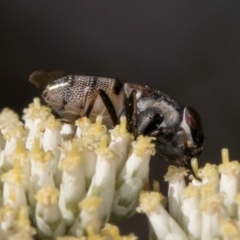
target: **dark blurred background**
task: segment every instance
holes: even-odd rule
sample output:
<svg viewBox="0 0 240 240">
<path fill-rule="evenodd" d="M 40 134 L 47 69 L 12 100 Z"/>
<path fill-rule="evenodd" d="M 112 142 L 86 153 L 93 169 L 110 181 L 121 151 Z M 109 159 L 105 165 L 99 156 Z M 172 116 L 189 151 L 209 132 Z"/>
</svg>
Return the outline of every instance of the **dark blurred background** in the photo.
<svg viewBox="0 0 240 240">
<path fill-rule="evenodd" d="M 9 0 L 1 3 L 0 12 L 0 108 L 8 106 L 20 113 L 38 93 L 37 89 L 28 82 L 28 77 L 31 72 L 41 69 L 63 70 L 85 74 L 114 77 L 149 86 L 163 91 L 182 104 L 188 106 L 193 106 L 201 115 L 206 138 L 204 152 L 199 158 L 199 163 L 202 167 L 206 161 L 213 162 L 220 162 L 220 148 L 229 147 L 231 159 L 240 159 L 240 118 L 239 95 L 240 81 L 240 1 L 178 1 L 83 1 L 79 0 L 63 1 L 35 1 L 29 0 L 13 1 Z M 138 215 L 133 218 L 121 224 L 121 230 L 124 234 L 134 231 L 142 239 L 146 239 L 148 234 L 146 219 L 142 216 Z M 166 185 L 162 177 L 169 165 L 155 158 L 151 165 L 152 170 L 151 177 L 160 181 L 162 190 Z"/>
</svg>

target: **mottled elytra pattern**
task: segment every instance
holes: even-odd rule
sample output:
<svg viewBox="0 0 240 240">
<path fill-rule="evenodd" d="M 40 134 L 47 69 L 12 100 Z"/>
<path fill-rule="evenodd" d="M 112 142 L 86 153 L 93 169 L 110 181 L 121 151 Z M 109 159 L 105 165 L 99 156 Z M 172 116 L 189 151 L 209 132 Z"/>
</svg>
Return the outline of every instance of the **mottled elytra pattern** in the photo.
<svg viewBox="0 0 240 240">
<path fill-rule="evenodd" d="M 68 87 L 71 80 L 70 81 L 67 77 L 65 78 L 66 77 L 59 79 L 48 85 L 46 89 L 43 91 L 42 96 L 47 103 L 51 104 L 64 105 L 67 103 L 68 97 L 70 95 L 69 88 L 70 87 Z"/>
<path fill-rule="evenodd" d="M 112 87 L 117 82 L 113 79 L 103 78 L 88 76 L 74 76 L 74 80 L 71 80 L 72 84 L 70 88 L 70 92 L 71 92 L 70 96 L 68 100 L 68 105 L 71 105 L 76 107 L 77 108 L 85 109 L 87 108 L 89 103 L 96 93 L 96 90 L 102 89 L 103 90 L 110 96 L 113 94 Z"/>
<path fill-rule="evenodd" d="M 91 76 L 74 75 L 70 75 L 56 80 L 47 86 L 42 95 L 45 101 L 57 112 L 66 120 L 72 121 L 81 116 L 85 116 L 90 103 L 96 98 L 93 107 L 89 116 L 93 120 L 98 115 L 103 115 L 105 124 L 111 125 L 110 121 L 109 114 L 102 100 L 98 94 L 99 89 L 103 90 L 109 97 L 114 105 L 116 106 L 115 108 L 118 118 L 122 114 L 124 107 L 124 101 L 123 84 L 115 79 Z"/>
</svg>

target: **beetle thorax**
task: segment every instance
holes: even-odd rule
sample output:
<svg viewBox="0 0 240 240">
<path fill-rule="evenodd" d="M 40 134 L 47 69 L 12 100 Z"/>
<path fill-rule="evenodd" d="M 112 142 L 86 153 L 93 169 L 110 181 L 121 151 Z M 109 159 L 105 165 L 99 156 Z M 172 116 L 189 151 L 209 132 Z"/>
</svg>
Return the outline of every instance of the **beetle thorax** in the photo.
<svg viewBox="0 0 240 240">
<path fill-rule="evenodd" d="M 137 105 L 140 112 L 152 109 L 154 109 L 154 111 L 159 111 L 159 114 L 163 117 L 163 121 L 161 125 L 163 127 L 169 126 L 173 126 L 180 123 L 180 115 L 177 109 L 172 105 L 165 101 L 160 99 L 142 98 L 143 99 L 140 98 Z"/>
</svg>

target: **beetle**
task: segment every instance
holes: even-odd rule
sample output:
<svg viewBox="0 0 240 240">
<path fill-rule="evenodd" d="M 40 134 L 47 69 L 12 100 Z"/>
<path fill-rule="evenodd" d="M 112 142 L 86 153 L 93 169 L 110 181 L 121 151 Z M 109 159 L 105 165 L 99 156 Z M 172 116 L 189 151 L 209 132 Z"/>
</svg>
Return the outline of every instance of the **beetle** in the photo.
<svg viewBox="0 0 240 240">
<path fill-rule="evenodd" d="M 65 121 L 72 123 L 80 117 L 87 116 L 93 121 L 97 115 L 102 115 L 104 123 L 109 129 L 119 123 L 120 116 L 126 115 L 128 130 L 136 136 L 141 134 L 155 137 L 155 143 L 157 152 L 161 158 L 170 161 L 174 161 L 190 170 L 196 178 L 196 176 L 190 164 L 191 159 L 202 152 L 203 148 L 202 146 L 204 139 L 203 131 L 200 117 L 196 110 L 190 107 L 185 107 L 179 104 L 168 96 L 160 91 L 144 86 L 124 81 L 114 78 L 110 78 L 82 75 L 74 75 L 59 71 L 41 70 L 31 73 L 29 81 L 42 91 L 42 97 L 47 104 Z"/>
</svg>

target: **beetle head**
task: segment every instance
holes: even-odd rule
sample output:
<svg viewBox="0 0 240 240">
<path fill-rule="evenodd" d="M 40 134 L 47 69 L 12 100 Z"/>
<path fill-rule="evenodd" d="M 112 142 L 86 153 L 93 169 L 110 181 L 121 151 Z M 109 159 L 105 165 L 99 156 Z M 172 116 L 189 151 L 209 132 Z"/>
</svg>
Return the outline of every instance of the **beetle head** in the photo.
<svg viewBox="0 0 240 240">
<path fill-rule="evenodd" d="M 181 165 L 186 167 L 195 175 L 192 170 L 190 163 L 191 159 L 201 153 L 203 149 L 202 145 L 204 140 L 204 137 L 201 122 L 200 116 L 198 114 L 193 108 L 189 107 L 185 107 L 182 112 L 180 122 L 177 127 L 170 128 L 166 128 L 160 131 L 160 128 L 156 136 L 156 145 L 157 151 L 160 157 L 168 161 L 174 161 Z"/>
<path fill-rule="evenodd" d="M 185 107 L 183 111 L 183 115 L 182 120 L 180 126 L 183 130 L 184 131 L 185 139 L 184 144 L 186 149 L 184 153 L 190 157 L 194 157 L 202 152 L 202 146 L 204 139 L 204 138 L 201 121 L 199 114 L 193 108 L 189 107 Z"/>
</svg>

